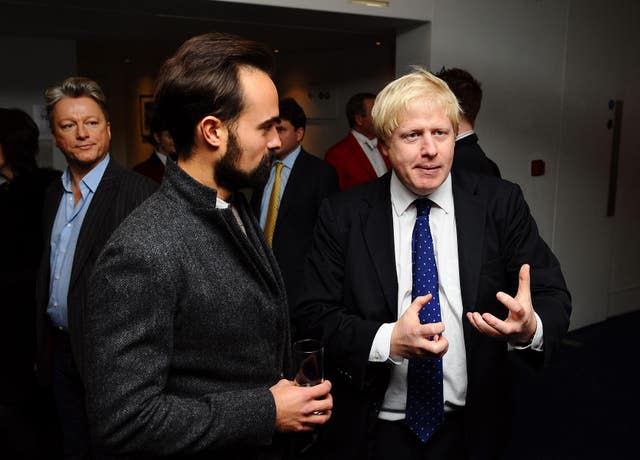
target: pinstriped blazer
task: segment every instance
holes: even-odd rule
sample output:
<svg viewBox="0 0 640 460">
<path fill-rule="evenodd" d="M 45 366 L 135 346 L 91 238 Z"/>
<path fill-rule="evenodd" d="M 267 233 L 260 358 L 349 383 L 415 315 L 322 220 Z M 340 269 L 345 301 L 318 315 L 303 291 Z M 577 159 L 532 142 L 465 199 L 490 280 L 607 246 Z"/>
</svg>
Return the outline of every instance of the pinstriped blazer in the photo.
<svg viewBox="0 0 640 460">
<path fill-rule="evenodd" d="M 76 363 L 79 366 L 82 349 L 79 343 L 81 319 L 87 296 L 89 277 L 98 255 L 111 234 L 131 211 L 155 191 L 157 185 L 146 177 L 123 168 L 111 158 L 93 198 L 82 225 L 76 246 L 67 301 L 70 338 Z M 46 311 L 49 298 L 51 233 L 63 191 L 61 180 L 55 180 L 47 190 L 43 210 L 43 254 L 40 265 L 36 289 L 37 309 L 37 352 L 38 374 L 41 383 L 46 384 L 50 382 L 51 363 L 50 326 Z"/>
</svg>

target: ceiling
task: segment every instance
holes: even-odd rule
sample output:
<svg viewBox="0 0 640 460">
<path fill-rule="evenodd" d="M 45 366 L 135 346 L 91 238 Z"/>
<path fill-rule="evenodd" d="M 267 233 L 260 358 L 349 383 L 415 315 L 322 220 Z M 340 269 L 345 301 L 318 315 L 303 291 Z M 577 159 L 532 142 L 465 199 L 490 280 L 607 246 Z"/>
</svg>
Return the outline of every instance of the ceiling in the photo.
<svg viewBox="0 0 640 460">
<path fill-rule="evenodd" d="M 378 41 L 388 44 L 394 40 L 397 31 L 416 27 L 421 21 L 315 11 L 204 0 L 142 0 L 138 1 L 110 0 L 44 0 L 22 1 L 0 0 L 0 35 L 28 37 L 47 37 L 79 40 L 158 41 L 177 42 L 198 34 L 214 30 L 234 33 L 265 42 L 276 48 L 286 50 L 319 50 L 340 47 L 356 47 Z"/>
</svg>

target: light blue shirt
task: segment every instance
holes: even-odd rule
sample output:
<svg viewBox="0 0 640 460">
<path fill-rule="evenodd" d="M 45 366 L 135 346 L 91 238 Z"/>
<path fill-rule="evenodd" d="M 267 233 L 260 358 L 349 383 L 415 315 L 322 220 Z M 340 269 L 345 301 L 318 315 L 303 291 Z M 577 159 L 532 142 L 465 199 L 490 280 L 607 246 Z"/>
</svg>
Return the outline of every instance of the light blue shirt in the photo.
<svg viewBox="0 0 640 460">
<path fill-rule="evenodd" d="M 278 208 L 281 200 L 294 164 L 300 153 L 302 147 L 299 146 L 289 154 L 281 161 L 279 160 L 274 162 L 271 168 L 269 178 L 263 192 L 261 203 L 260 220 L 260 227 L 264 230 L 268 210 L 269 202 L 275 179 L 275 165 L 282 162 L 284 166 L 281 172 L 281 188 L 278 206 Z"/>
<path fill-rule="evenodd" d="M 110 159 L 109 153 L 93 169 L 82 178 L 80 185 L 81 198 L 75 206 L 69 168 L 66 169 L 61 178 L 64 191 L 57 212 L 51 234 L 50 275 L 49 301 L 47 311 L 53 324 L 61 330 L 68 330 L 67 299 L 76 246 L 78 238 L 84 219 L 96 190 L 103 176 Z"/>
</svg>

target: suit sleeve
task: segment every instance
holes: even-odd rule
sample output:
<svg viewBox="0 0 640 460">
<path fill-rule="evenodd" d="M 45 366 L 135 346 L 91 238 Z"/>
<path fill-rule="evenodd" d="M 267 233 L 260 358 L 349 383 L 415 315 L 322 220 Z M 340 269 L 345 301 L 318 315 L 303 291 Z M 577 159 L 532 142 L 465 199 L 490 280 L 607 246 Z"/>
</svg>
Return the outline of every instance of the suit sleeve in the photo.
<svg viewBox="0 0 640 460">
<path fill-rule="evenodd" d="M 571 298 L 564 279 L 558 259 L 540 236 L 535 222 L 525 201 L 521 190 L 516 185 L 515 192 L 510 195 L 509 204 L 510 211 L 509 216 L 504 223 L 504 253 L 508 255 L 509 261 L 507 269 L 513 281 L 511 289 L 514 295 L 517 289 L 518 272 L 522 264 L 530 264 L 531 292 L 533 308 L 540 317 L 543 325 L 544 359 L 547 364 L 552 354 L 559 346 L 561 340 L 568 328 L 571 309 Z"/>
<path fill-rule="evenodd" d="M 270 445 L 275 427 L 275 403 L 268 388 L 225 388 L 221 383 L 219 392 L 202 393 L 196 378 L 179 389 L 173 388 L 168 374 L 182 372 L 173 365 L 173 356 L 182 351 L 174 348 L 173 331 L 180 326 L 176 305 L 181 292 L 178 280 L 183 276 L 176 254 L 187 250 L 178 244 L 167 244 L 163 250 L 168 254 L 149 253 L 144 240 L 125 242 L 116 235 L 101 254 L 92 277 L 90 294 L 85 317 L 85 380 L 88 416 L 93 434 L 98 444 L 116 453 L 144 452 L 153 456 L 177 454 L 186 455 L 202 451 L 241 446 Z"/>
<path fill-rule="evenodd" d="M 323 341 L 326 355 L 325 360 L 326 366 L 334 371 L 338 377 L 360 388 L 368 384 L 372 375 L 369 371 L 384 365 L 383 363 L 369 363 L 368 358 L 375 334 L 384 321 L 372 313 L 374 306 L 364 301 L 367 312 L 361 309 L 362 302 L 355 300 L 350 284 L 353 280 L 348 279 L 353 271 L 345 266 L 349 250 L 349 224 L 340 220 L 334 213 L 330 200 L 324 200 L 320 209 L 311 251 L 305 265 L 303 292 L 292 315 L 293 320 L 300 337 L 313 337 Z M 361 292 L 366 290 L 359 285 L 353 287 Z M 351 260 L 363 261 L 362 257 Z"/>
</svg>

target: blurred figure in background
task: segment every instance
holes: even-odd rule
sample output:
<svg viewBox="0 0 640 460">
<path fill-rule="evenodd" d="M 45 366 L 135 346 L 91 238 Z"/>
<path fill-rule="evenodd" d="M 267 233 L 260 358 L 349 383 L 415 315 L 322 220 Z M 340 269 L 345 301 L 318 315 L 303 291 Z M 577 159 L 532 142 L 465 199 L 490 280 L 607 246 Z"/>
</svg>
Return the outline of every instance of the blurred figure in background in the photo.
<svg viewBox="0 0 640 460">
<path fill-rule="evenodd" d="M 346 105 L 346 114 L 350 128 L 349 132 L 346 137 L 330 148 L 325 155 L 325 161 L 334 167 L 338 173 L 340 189 L 344 190 L 357 184 L 372 181 L 386 173 L 389 168 L 389 162 L 379 149 L 371 115 L 371 111 L 375 100 L 375 94 L 369 93 L 357 93 L 350 98 Z"/>
<path fill-rule="evenodd" d="M 0 108 L 0 223 L 0 243 L 3 249 L 0 258 L 0 279 L 1 313 L 5 327 L 0 337 L 0 360 L 2 377 L 0 381 L 0 456 L 4 458 L 30 458 L 37 457 L 38 428 L 45 420 L 46 407 L 38 407 L 34 368 L 35 344 L 35 283 L 38 264 L 41 256 L 42 225 L 41 220 L 44 192 L 49 183 L 60 176 L 60 172 L 50 169 L 38 168 L 36 163 L 39 133 L 38 127 L 28 114 L 17 108 Z M 36 418 L 35 409 L 40 412 Z"/>
<path fill-rule="evenodd" d="M 491 176 L 501 177 L 500 171 L 496 163 L 487 157 L 478 143 L 478 138 L 474 129 L 476 118 L 480 109 L 482 98 L 482 89 L 480 83 L 467 71 L 459 68 L 443 69 L 436 75 L 445 81 L 458 100 L 462 109 L 462 113 L 459 128 L 459 132 L 456 138 L 452 171 L 463 169 Z"/>
<path fill-rule="evenodd" d="M 174 159 L 175 151 L 173 140 L 167 128 L 156 112 L 151 121 L 149 141 L 153 144 L 154 150 L 148 159 L 134 166 L 133 170 L 152 179 L 156 182 L 160 183 L 164 175 L 166 162 L 169 157 Z"/>
<path fill-rule="evenodd" d="M 275 150 L 269 178 L 265 186 L 257 189 L 252 196 L 251 204 L 277 260 L 285 283 L 289 305 L 293 306 L 301 284 L 303 263 L 311 244 L 313 231 L 320 205 L 324 198 L 339 191 L 337 174 L 333 168 L 318 158 L 304 150 L 301 144 L 304 139 L 307 119 L 303 109 L 293 98 L 285 98 L 279 101 L 280 121 L 275 125 L 281 141 L 281 147 Z"/>
</svg>

